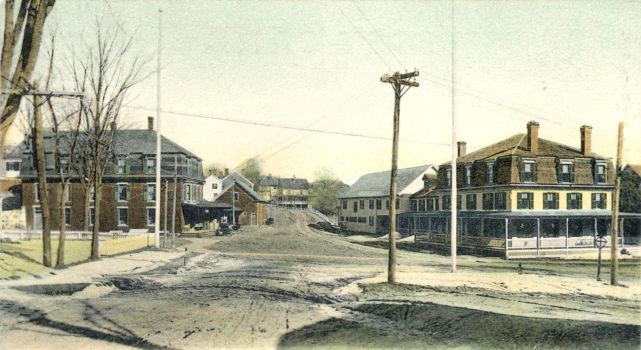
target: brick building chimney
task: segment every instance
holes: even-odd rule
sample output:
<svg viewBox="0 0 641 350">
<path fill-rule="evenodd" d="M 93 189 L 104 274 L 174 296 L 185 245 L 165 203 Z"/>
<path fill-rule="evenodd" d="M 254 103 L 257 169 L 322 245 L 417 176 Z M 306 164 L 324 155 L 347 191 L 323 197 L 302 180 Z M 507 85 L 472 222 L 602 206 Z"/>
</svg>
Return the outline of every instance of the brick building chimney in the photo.
<svg viewBox="0 0 641 350">
<path fill-rule="evenodd" d="M 461 157 L 466 155 L 466 142 L 464 141 L 458 141 L 457 144 L 457 157 Z"/>
<path fill-rule="evenodd" d="M 537 154 L 539 149 L 539 141 L 538 137 L 539 127 L 539 123 L 535 121 L 530 121 L 527 125 L 527 149 L 531 152 Z"/>
<path fill-rule="evenodd" d="M 150 116 L 148 116 L 148 130 L 154 130 L 154 117 Z"/>
<path fill-rule="evenodd" d="M 591 137 L 592 127 L 587 125 L 583 125 L 580 129 L 581 139 L 581 152 L 584 156 L 588 156 L 588 158 L 591 154 Z"/>
</svg>

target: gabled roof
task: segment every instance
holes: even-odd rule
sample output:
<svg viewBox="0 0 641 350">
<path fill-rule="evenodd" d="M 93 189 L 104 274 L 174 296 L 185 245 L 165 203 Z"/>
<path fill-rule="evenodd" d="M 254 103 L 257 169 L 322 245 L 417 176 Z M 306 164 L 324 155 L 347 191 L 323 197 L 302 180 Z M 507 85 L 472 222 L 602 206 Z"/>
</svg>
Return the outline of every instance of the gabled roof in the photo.
<svg viewBox="0 0 641 350">
<path fill-rule="evenodd" d="M 262 176 L 258 182 L 258 186 L 273 186 L 285 189 L 309 189 L 309 184 L 307 179 L 301 178 L 285 178 L 275 177 L 270 175 L 268 176 Z"/>
<path fill-rule="evenodd" d="M 242 189 L 248 194 L 252 197 L 253 200 L 259 202 L 266 202 L 261 196 L 244 182 L 236 182 L 236 186 L 240 187 Z M 230 182 L 229 186 L 223 186 L 223 189 L 219 195 L 215 198 L 214 197 L 214 201 L 218 201 L 219 198 L 230 189 L 232 188 L 234 182 Z"/>
<path fill-rule="evenodd" d="M 582 153 L 580 149 L 544 139 L 539 138 L 539 152 L 535 154 L 528 150 L 527 145 L 527 134 L 521 133 L 512 136 L 493 144 L 457 158 L 457 163 L 468 163 L 480 160 L 494 160 L 500 156 L 514 155 L 524 157 L 548 156 L 564 158 L 581 158 L 585 157 Z M 601 159 L 609 159 L 608 157 L 602 156 L 595 153 L 591 153 L 591 157 Z M 452 162 L 447 162 L 441 165 L 448 165 Z"/>
<path fill-rule="evenodd" d="M 246 178 L 241 174 L 237 172 L 233 171 L 226 176 L 222 179 L 222 188 L 226 188 L 232 186 L 234 180 L 235 180 L 237 184 L 242 183 L 249 187 L 253 189 L 254 185 L 251 181 Z"/>
<path fill-rule="evenodd" d="M 625 167 L 633 171 L 637 176 L 641 177 L 641 164 L 629 164 Z"/>
<path fill-rule="evenodd" d="M 384 171 L 380 172 L 370 173 L 362 176 L 346 191 L 340 194 L 339 198 L 379 197 L 389 195 L 390 179 L 391 171 Z M 423 175 L 426 171 L 432 167 L 431 165 L 424 165 L 415 167 L 400 169 L 397 170 L 397 190 L 399 193 L 412 182 Z"/>
</svg>

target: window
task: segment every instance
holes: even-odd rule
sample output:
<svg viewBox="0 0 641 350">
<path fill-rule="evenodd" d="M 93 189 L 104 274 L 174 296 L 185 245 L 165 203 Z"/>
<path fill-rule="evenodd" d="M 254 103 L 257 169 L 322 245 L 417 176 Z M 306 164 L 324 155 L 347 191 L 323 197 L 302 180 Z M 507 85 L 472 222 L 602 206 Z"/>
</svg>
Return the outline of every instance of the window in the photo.
<svg viewBox="0 0 641 350">
<path fill-rule="evenodd" d="M 369 202 L 369 209 L 372 210 L 375 208 L 375 201 L 372 199 L 370 199 Z"/>
<path fill-rule="evenodd" d="M 558 181 L 561 183 L 571 183 L 572 181 L 572 163 L 568 162 L 562 162 L 559 164 L 558 173 Z"/>
<path fill-rule="evenodd" d="M 507 194 L 504 192 L 498 192 L 494 194 L 494 209 L 499 210 L 506 210 L 507 208 Z"/>
<path fill-rule="evenodd" d="M 605 184 L 607 179 L 606 174 L 606 164 L 604 163 L 597 163 L 595 167 L 595 183 L 598 184 Z"/>
<path fill-rule="evenodd" d="M 427 211 L 434 211 L 434 198 L 428 198 L 426 201 L 427 207 Z"/>
<path fill-rule="evenodd" d="M 126 168 L 126 159 L 123 157 L 118 157 L 116 161 L 116 168 L 117 174 L 125 174 L 127 169 Z"/>
<path fill-rule="evenodd" d="M 147 208 L 147 226 L 155 226 L 155 208 Z"/>
<path fill-rule="evenodd" d="M 368 222 L 369 226 L 374 226 L 374 216 L 369 216 L 368 218 Z"/>
<path fill-rule="evenodd" d="M 92 185 L 89 190 L 90 201 L 95 201 L 95 187 Z"/>
<path fill-rule="evenodd" d="M 535 182 L 536 180 L 535 172 L 536 164 L 534 160 L 522 160 L 521 165 L 520 174 L 521 182 Z"/>
<path fill-rule="evenodd" d="M 9 161 L 5 163 L 6 171 L 19 171 L 20 169 L 20 162 L 18 161 Z"/>
<path fill-rule="evenodd" d="M 357 212 L 358 208 L 358 203 L 359 202 L 355 201 L 353 203 L 353 212 Z"/>
<path fill-rule="evenodd" d="M 214 189 L 214 190 L 218 188 L 218 184 L 217 183 L 213 183 L 212 185 L 212 189 Z"/>
<path fill-rule="evenodd" d="M 377 210 L 381 210 L 382 208 L 382 201 L 381 199 L 377 199 L 376 202 L 376 208 Z"/>
<path fill-rule="evenodd" d="M 67 184 L 64 188 L 64 198 L 65 202 L 71 202 L 71 197 L 70 184 Z"/>
<path fill-rule="evenodd" d="M 592 209 L 606 209 L 606 204 L 607 194 L 605 193 L 594 193 L 591 195 L 591 199 Z"/>
<path fill-rule="evenodd" d="M 426 200 L 419 200 L 418 203 L 418 210 L 421 211 L 426 211 Z"/>
<path fill-rule="evenodd" d="M 462 195 L 457 195 L 457 210 L 460 210 L 462 207 Z"/>
<path fill-rule="evenodd" d="M 365 223 L 367 222 L 367 218 L 365 217 L 358 217 L 357 222 L 360 223 Z"/>
<path fill-rule="evenodd" d="M 386 200 L 386 209 L 389 210 L 390 208 L 390 202 L 389 200 L 390 199 Z"/>
<path fill-rule="evenodd" d="M 447 168 L 449 169 L 445 169 L 446 182 L 446 186 L 451 186 L 451 169 Z"/>
<path fill-rule="evenodd" d="M 543 209 L 559 209 L 559 197 L 558 193 L 548 192 L 544 193 L 543 194 Z"/>
<path fill-rule="evenodd" d="M 70 226 L 71 224 L 71 209 L 70 207 L 66 207 L 65 210 L 65 224 L 66 226 Z"/>
<path fill-rule="evenodd" d="M 40 201 L 39 194 L 39 188 L 38 183 L 34 183 L 34 200 L 35 202 L 39 202 Z"/>
<path fill-rule="evenodd" d="M 68 163 L 68 159 L 66 158 L 60 158 L 59 161 L 59 172 L 62 174 L 66 174 L 67 172 Z"/>
<path fill-rule="evenodd" d="M 465 184 L 469 186 L 470 184 L 471 186 L 472 169 L 471 165 L 466 165 L 465 168 Z"/>
<path fill-rule="evenodd" d="M 568 193 L 567 196 L 567 209 L 582 209 L 582 194 L 580 193 Z"/>
<path fill-rule="evenodd" d="M 233 192 L 234 200 L 235 201 L 239 201 L 239 192 Z"/>
<path fill-rule="evenodd" d="M 476 194 L 466 194 L 466 209 L 469 210 L 475 210 L 476 208 Z"/>
<path fill-rule="evenodd" d="M 451 208 L 451 196 L 449 195 L 444 195 L 443 197 L 442 195 L 443 209 L 444 210 L 450 210 Z"/>
<path fill-rule="evenodd" d="M 492 162 L 486 164 L 486 180 L 487 184 L 493 184 L 494 182 L 494 163 Z"/>
<path fill-rule="evenodd" d="M 128 209 L 126 208 L 121 208 L 118 208 L 118 226 L 127 226 L 128 224 Z"/>
<path fill-rule="evenodd" d="M 145 157 L 145 165 L 146 173 L 149 174 L 154 174 L 156 171 L 156 166 L 155 168 L 156 161 L 157 160 L 151 157 L 147 157 L 146 159 Z"/>
<path fill-rule="evenodd" d="M 120 202 L 124 202 L 128 200 L 129 196 L 128 189 L 128 185 L 126 184 L 117 184 L 116 191 L 116 200 Z"/>
<path fill-rule="evenodd" d="M 484 193 L 483 196 L 483 210 L 493 210 L 494 208 L 494 193 Z"/>
<path fill-rule="evenodd" d="M 398 198 L 396 198 L 395 203 L 395 208 L 398 209 L 400 208 L 400 199 Z"/>
<path fill-rule="evenodd" d="M 435 211 L 439 211 L 439 198 L 434 198 L 434 209 Z"/>
<path fill-rule="evenodd" d="M 364 205 L 365 201 L 363 200 L 359 200 L 359 206 L 360 210 L 364 210 L 365 208 L 365 203 Z"/>
<path fill-rule="evenodd" d="M 91 207 L 89 210 L 89 216 L 88 220 L 89 222 L 89 226 L 93 226 L 95 221 L 95 208 Z"/>
<path fill-rule="evenodd" d="M 146 194 L 145 192 L 147 202 L 155 202 L 156 198 L 156 185 L 153 183 L 149 183 L 147 184 L 146 185 Z"/>
<path fill-rule="evenodd" d="M 191 201 L 192 197 L 192 188 L 191 184 L 184 184 L 184 201 Z"/>
<path fill-rule="evenodd" d="M 533 209 L 533 193 L 529 192 L 521 192 L 517 193 L 517 209 Z"/>
<path fill-rule="evenodd" d="M 418 211 L 418 201 L 416 200 L 411 200 L 410 204 L 411 206 L 410 210 L 413 211 Z"/>
<path fill-rule="evenodd" d="M 342 209 L 345 210 L 347 209 L 347 202 L 348 201 L 344 200 L 342 202 Z"/>
</svg>

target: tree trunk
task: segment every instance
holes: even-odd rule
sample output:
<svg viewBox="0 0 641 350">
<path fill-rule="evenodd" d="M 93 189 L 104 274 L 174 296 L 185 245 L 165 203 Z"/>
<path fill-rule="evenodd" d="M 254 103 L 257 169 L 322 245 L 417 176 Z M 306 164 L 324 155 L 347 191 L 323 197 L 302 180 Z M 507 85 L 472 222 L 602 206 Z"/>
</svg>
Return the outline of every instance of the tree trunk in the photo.
<svg viewBox="0 0 641 350">
<path fill-rule="evenodd" d="M 84 196 L 83 217 L 83 231 L 87 232 L 88 230 L 89 232 L 89 223 L 90 201 L 91 201 L 90 194 L 90 189 L 92 185 L 90 183 L 88 187 L 84 187 Z"/>
<path fill-rule="evenodd" d="M 56 267 L 61 268 L 65 266 L 64 259 L 65 240 L 66 224 L 65 199 L 65 191 L 68 185 L 65 181 L 61 182 L 61 187 L 59 197 L 60 218 L 59 223 L 59 243 L 57 253 Z"/>
<path fill-rule="evenodd" d="M 94 202 L 94 223 L 92 232 L 91 255 L 91 260 L 99 260 L 99 235 L 100 221 L 101 187 L 102 176 L 99 175 L 101 170 L 101 165 L 99 159 L 95 164 L 96 170 L 96 180 L 93 185 L 96 198 Z"/>
<path fill-rule="evenodd" d="M 43 98 L 39 96 L 34 96 L 34 127 L 36 155 L 37 163 L 38 189 L 42 214 L 42 232 L 43 254 L 43 266 L 52 267 L 51 254 L 50 214 L 50 209 L 46 183 L 46 172 L 43 127 L 43 122 L 40 108 L 43 103 Z M 37 82 L 34 85 L 37 91 L 38 87 Z"/>
</svg>

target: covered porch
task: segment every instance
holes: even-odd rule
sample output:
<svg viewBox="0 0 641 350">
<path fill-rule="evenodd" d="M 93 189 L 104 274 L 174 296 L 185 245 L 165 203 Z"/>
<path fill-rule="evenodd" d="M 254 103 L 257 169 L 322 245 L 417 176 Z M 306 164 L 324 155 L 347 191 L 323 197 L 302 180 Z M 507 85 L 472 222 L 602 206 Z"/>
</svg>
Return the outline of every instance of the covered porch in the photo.
<svg viewBox="0 0 641 350">
<path fill-rule="evenodd" d="M 604 236 L 606 240 L 606 247 L 610 247 L 611 221 L 611 212 L 604 210 L 578 211 L 546 211 L 484 212 L 460 212 L 457 228 L 457 246 L 509 257 L 559 256 L 571 254 L 574 249 L 591 249 L 596 250 L 595 237 Z M 415 234 L 416 242 L 434 246 L 450 246 L 450 212 L 426 213 L 414 213 L 399 214 L 399 233 L 408 235 Z M 621 213 L 620 218 L 620 231 L 617 244 L 623 248 L 631 246 L 639 246 L 641 234 L 641 214 Z"/>
<path fill-rule="evenodd" d="M 183 203 L 183 213 L 185 221 L 185 225 L 188 229 L 183 231 L 183 233 L 198 232 L 204 232 L 215 231 L 221 222 L 231 222 L 232 215 L 235 211 L 236 219 L 242 213 L 242 209 L 235 207 L 233 211 L 231 204 L 219 202 L 204 201 L 193 204 Z"/>
</svg>

